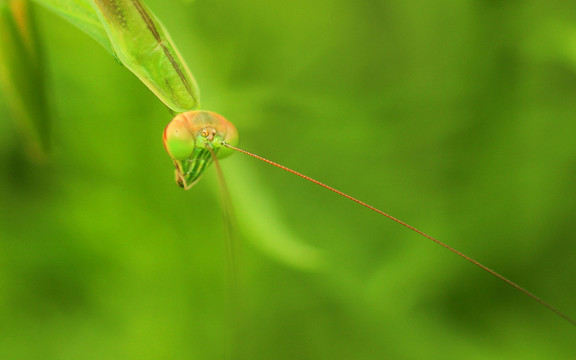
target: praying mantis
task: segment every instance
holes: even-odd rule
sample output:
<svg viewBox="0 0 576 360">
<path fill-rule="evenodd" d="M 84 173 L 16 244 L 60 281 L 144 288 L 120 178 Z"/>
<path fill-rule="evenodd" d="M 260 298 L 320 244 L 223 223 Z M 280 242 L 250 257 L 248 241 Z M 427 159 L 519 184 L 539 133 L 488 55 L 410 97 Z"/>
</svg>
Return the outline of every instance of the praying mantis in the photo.
<svg viewBox="0 0 576 360">
<path fill-rule="evenodd" d="M 378 189 L 379 183 L 381 187 L 382 185 L 391 183 L 393 179 L 389 177 L 374 183 L 365 183 L 363 178 L 367 177 L 372 172 L 375 167 L 381 167 L 383 164 L 376 160 L 375 149 L 378 145 L 377 138 L 374 133 L 380 134 L 380 131 L 370 130 L 384 126 L 380 122 L 384 121 L 380 119 L 378 123 L 372 123 L 366 118 L 366 114 L 369 114 L 373 110 L 375 114 L 379 106 L 373 106 L 369 111 L 355 110 L 357 111 L 352 113 L 353 107 L 348 108 L 344 102 L 338 104 L 343 107 L 339 109 L 340 112 L 350 114 L 355 114 L 353 124 L 350 125 L 352 132 L 345 132 L 344 129 L 337 130 L 333 135 L 321 133 L 321 135 L 318 135 L 322 127 L 327 127 L 326 119 L 323 119 L 319 110 L 320 109 L 324 110 L 326 108 L 321 106 L 322 101 L 327 101 L 321 97 L 312 102 L 303 105 L 298 101 L 302 101 L 300 97 L 296 98 L 289 98 L 284 104 L 292 104 L 292 107 L 298 109 L 298 104 L 308 110 L 309 113 L 318 115 L 309 120 L 319 121 L 319 124 L 315 126 L 309 124 L 305 122 L 301 123 L 297 123 L 302 125 L 297 126 L 297 130 L 294 135 L 299 135 L 303 137 L 302 142 L 295 148 L 301 148 L 301 151 L 305 154 L 315 153 L 314 148 L 310 148 L 317 136 L 327 137 L 333 140 L 331 150 L 338 154 L 338 156 L 334 156 L 335 159 L 329 160 L 331 159 L 324 160 L 332 164 L 332 169 L 338 169 L 337 173 L 341 174 L 346 172 L 344 164 L 354 164 L 351 160 L 355 160 L 361 157 L 366 157 L 366 162 L 361 163 L 365 165 L 358 164 L 352 165 L 353 170 L 357 175 L 353 181 L 349 180 L 352 184 L 360 182 L 363 184 L 366 189 Z M 337 230 L 331 231 L 326 229 L 331 225 L 334 220 L 330 221 L 325 220 L 315 217 L 311 218 L 315 220 L 306 219 L 302 220 L 305 225 L 300 225 L 307 228 L 313 227 L 313 222 L 318 220 L 321 224 L 329 226 L 323 226 L 323 230 L 319 233 L 326 232 L 325 238 L 333 238 L 334 244 L 338 244 L 334 249 L 337 254 L 340 250 L 342 253 L 340 260 L 345 268 L 355 269 L 346 274 L 352 278 L 363 278 L 367 273 L 370 280 L 363 284 L 363 286 L 353 286 L 350 283 L 348 289 L 357 289 L 353 293 L 357 296 L 364 297 L 366 302 L 370 304 L 373 302 L 381 302 L 383 298 L 387 298 L 382 294 L 388 294 L 393 293 L 397 294 L 408 291 L 404 286 L 396 285 L 398 286 L 388 285 L 390 287 L 386 287 L 383 283 L 390 283 L 389 281 L 383 280 L 387 278 L 387 274 L 394 273 L 394 268 L 397 267 L 406 270 L 411 265 L 417 269 L 421 260 L 411 260 L 401 256 L 395 261 L 388 258 L 387 264 L 384 264 L 384 260 L 376 260 L 369 257 L 366 257 L 373 260 L 368 260 L 366 264 L 356 263 L 354 261 L 343 256 L 347 249 L 343 244 L 345 243 L 338 239 Z M 394 309 L 395 309 L 404 315 L 411 312 L 407 311 L 403 312 L 402 304 L 398 303 L 393 303 L 390 310 L 384 310 L 375 304 L 371 307 L 372 311 L 368 311 L 373 314 L 377 314 L 375 321 L 384 326 L 385 322 L 383 319 L 388 318 L 392 323 L 396 324 L 396 331 L 409 333 L 412 332 L 407 329 L 403 329 L 400 325 L 402 324 L 402 320 L 399 319 L 395 321 Z M 425 213 L 427 212 L 425 210 L 435 209 L 430 205 L 422 205 L 419 199 L 415 199 L 414 190 L 408 190 L 408 188 L 404 188 L 404 190 L 393 190 L 392 186 L 391 192 L 399 191 L 398 203 L 401 200 L 406 202 L 406 207 L 413 207 Z M 394 233 L 395 230 L 384 229 L 386 230 L 379 229 L 378 232 L 378 236 L 373 235 L 368 235 L 368 239 L 358 239 L 354 241 L 365 241 L 369 244 L 376 247 L 379 256 L 387 257 L 386 252 L 382 249 L 378 247 L 382 239 L 382 232 L 386 232 L 390 231 L 395 234 L 385 236 L 391 240 L 404 237 L 403 235 L 399 235 Z M 304 213 L 305 213 L 306 217 L 311 217 L 311 215 L 321 208 L 325 208 L 325 206 L 313 205 L 307 205 L 312 207 L 312 210 L 303 209 L 298 206 L 298 202 L 294 202 L 286 207 L 293 210 L 298 209 Z M 304 70 L 300 70 L 296 67 L 292 68 L 293 73 L 296 78 L 298 78 L 298 71 L 306 72 L 306 60 L 313 63 L 315 54 L 313 53 L 308 55 L 309 57 L 297 64 Z M 400 168 L 409 174 L 405 173 L 403 179 L 397 179 L 396 183 L 403 182 L 404 179 L 414 179 L 414 175 L 410 176 L 410 169 L 412 166 L 408 167 L 408 165 L 401 165 Z M 292 144 L 294 140 L 288 139 L 284 140 L 281 136 L 283 132 L 276 130 L 277 136 L 274 141 L 275 142 Z M 479 336 L 478 342 L 472 341 L 468 343 L 464 340 L 461 341 L 466 344 L 461 346 L 463 347 L 469 346 L 471 348 L 475 348 L 480 347 L 481 342 L 481 336 Z M 402 141 L 398 140 L 394 140 L 391 136 L 387 140 L 398 147 L 396 148 L 406 150 L 406 148 L 401 146 Z M 289 78 L 287 78 L 283 81 L 288 82 L 277 86 L 284 86 L 289 87 L 292 89 L 297 89 L 298 87 L 290 83 Z M 307 156 L 311 162 L 307 166 L 313 169 L 320 166 L 313 162 L 316 157 Z M 320 241 L 321 237 L 318 235 L 315 240 L 311 240 L 318 245 L 322 245 L 322 247 L 326 247 L 326 241 Z M 454 301 L 458 302 L 458 299 L 465 296 L 457 291 L 453 290 L 452 295 L 455 298 Z M 352 222 L 357 222 L 375 231 L 372 224 L 366 224 L 365 220 L 355 220 Z M 356 232 L 353 230 L 344 231 L 348 236 L 348 242 L 350 238 L 355 239 Z M 258 139 L 253 142 L 257 144 L 259 143 L 273 145 L 272 140 L 266 140 Z M 428 327 L 425 325 L 423 326 L 416 326 L 416 329 L 411 329 L 415 332 L 411 333 L 416 337 L 419 329 L 422 331 Z M 365 248 L 361 247 L 355 248 L 356 251 L 371 253 L 369 245 Z M 277 119 L 281 123 L 288 124 L 292 118 L 287 115 L 283 115 L 286 119 Z M 272 90 L 268 91 L 264 94 L 256 92 L 260 95 L 264 95 L 274 99 L 273 93 L 274 87 Z M 465 310 L 459 309 L 461 310 L 456 309 L 456 314 L 462 315 L 462 313 L 466 314 L 470 311 L 475 311 L 469 309 Z M 440 217 L 440 219 L 435 219 L 442 223 L 442 214 L 433 211 L 433 218 Z M 471 221 L 466 217 L 462 216 L 458 218 L 461 222 L 463 222 L 466 229 L 466 221 Z M 499 236 L 486 230 L 480 232 L 484 234 L 496 237 Z M 388 343 L 385 347 L 383 344 L 381 352 L 385 352 L 384 348 L 394 348 L 394 345 Z M 436 186 L 440 186 L 439 179 L 432 177 L 432 184 L 436 184 Z M 310 198 L 311 194 L 304 192 L 307 190 L 299 190 L 306 194 L 302 196 L 306 199 Z M 413 309 L 419 307 L 412 304 L 410 305 L 405 305 L 407 309 Z M 379 339 L 377 342 L 374 338 L 372 345 L 381 342 L 386 343 L 386 340 Z M 435 345 L 431 344 L 421 346 L 424 348 L 433 349 Z M 427 166 L 423 161 L 418 161 L 417 159 L 413 159 L 417 164 Z M 274 111 L 273 114 L 281 116 L 284 112 L 284 111 Z M 472 275 L 474 281 L 482 282 L 484 280 L 478 280 L 480 277 Z M 286 184 L 285 181 L 281 179 L 274 179 L 275 182 Z M 430 301 L 432 306 L 436 305 L 434 302 L 434 297 L 432 297 L 427 299 Z M 423 264 L 430 264 L 431 261 L 433 264 L 436 260 L 425 260 Z M 418 132 L 414 133 L 414 129 L 409 126 L 407 131 L 410 130 L 415 134 L 419 134 Z M 470 198 L 478 203 L 483 204 L 479 201 L 473 197 L 468 197 L 469 200 Z M 344 296 L 343 304 L 347 301 L 353 301 Z M 445 330 L 446 332 L 441 332 L 443 335 L 449 333 L 454 336 L 449 330 Z M 324 45 L 328 47 L 327 52 L 334 51 L 333 49 L 329 48 L 330 45 Z M 348 77 L 356 73 L 352 71 L 347 73 Z M 290 152 L 298 153 L 294 148 L 290 148 Z M 395 161 L 390 161 L 390 165 L 398 165 Z M 420 283 L 417 285 L 424 286 L 425 290 L 427 288 L 426 284 Z M 404 299 L 415 299 L 415 297 L 406 296 Z M 400 262 L 402 260 L 407 263 L 402 265 L 395 262 Z M 510 345 L 509 351 L 513 353 L 513 345 Z M 404 249 L 406 252 L 406 256 L 408 256 L 408 250 L 415 250 L 413 249 Z M 370 79 L 366 79 L 366 84 L 371 84 Z M 349 117 L 344 116 L 339 113 L 343 120 Z M 421 134 L 420 136 L 420 140 L 427 138 Z M 380 100 L 375 97 L 372 101 L 377 102 Z M 422 149 L 426 149 L 424 141 L 424 145 L 420 145 Z M 458 349 L 453 349 L 454 353 L 458 354 Z M 415 259 L 422 259 L 422 256 L 416 256 Z M 529 282 L 529 279 L 524 279 L 523 283 Z M 235 193 L 233 183 L 232 186 L 232 193 Z M 329 93 L 338 93 L 338 91 L 334 90 Z M 442 264 L 437 263 L 434 265 L 439 265 L 442 269 Z M 234 176 L 228 172 L 227 172 L 227 176 Z M 395 248 L 393 245 L 385 245 L 389 247 Z M 475 304 L 467 304 L 472 308 Z M 566 345 L 566 349 L 570 349 L 570 345 Z M 500 331 L 505 332 L 507 328 L 504 328 Z M 227 98 L 233 98 L 233 96 L 224 96 Z M 293 156 L 292 161 L 298 161 Z M 506 301 L 512 301 L 508 296 Z M 386 193 L 390 191 L 382 191 L 381 193 Z M 378 195 L 381 196 L 385 199 L 384 194 Z M 422 169 L 422 167 L 417 166 L 414 168 L 418 168 Z M 426 266 L 427 271 L 432 271 Z M 450 303 L 449 298 L 448 298 L 446 303 Z M 459 201 L 454 203 L 461 205 Z M 569 308 L 569 306 L 563 306 L 563 308 Z M 491 350 L 485 350 L 487 354 Z M 422 206 L 426 206 L 427 208 L 422 209 Z M 304 282 L 310 281 L 305 278 Z M 340 86 L 335 88 L 341 90 Z M 380 266 L 374 265 L 376 264 L 383 264 Z M 404 282 L 406 280 L 395 280 Z M 402 348 L 401 344 L 396 346 Z M 408 123 L 413 126 L 414 126 L 414 123 Z M 424 310 L 425 318 L 427 313 Z M 366 102 L 370 104 L 370 99 Z M 341 150 L 335 148 L 345 148 Z M 435 162 L 440 162 L 437 158 Z M 467 227 L 472 227 L 469 223 Z M 354 272 L 356 276 L 351 276 Z M 414 353 L 419 353 L 415 349 Z M 228 45 L 233 48 L 234 45 Z M 217 100 L 208 100 L 212 102 Z M 291 111 L 285 111 L 289 114 Z M 296 126 L 294 123 L 290 126 Z M 399 132 L 394 132 L 395 134 L 399 134 Z M 345 228 L 349 230 L 354 228 Z M 378 242 L 376 242 L 376 237 L 378 238 Z M 450 270 L 445 270 L 446 272 L 450 272 Z M 542 320 L 543 316 L 538 318 Z M 410 351 L 406 349 L 402 349 L 405 351 Z M 457 358 L 457 355 L 452 355 L 456 358 Z M 332 67 L 337 65 L 331 64 Z M 246 124 L 249 119 L 245 120 Z M 461 190 L 463 189 L 456 189 L 456 191 Z M 428 289 L 427 291 L 435 292 Z M 277 153 L 274 157 L 278 157 Z M 390 168 L 387 172 L 391 172 Z M 483 177 L 485 181 L 487 177 Z M 400 206 L 400 210 L 404 207 Z M 356 215 L 354 215 L 354 219 L 356 219 Z M 425 218 L 423 214 L 421 218 Z M 487 217 L 483 219 L 491 219 Z M 426 304 L 415 302 L 418 304 Z M 265 66 L 263 71 L 266 71 Z M 244 200 L 245 204 L 248 201 Z M 374 241 L 369 239 L 374 238 Z M 394 127 L 392 131 L 396 130 Z M 485 159 L 484 159 L 484 161 L 490 161 Z M 321 202 L 325 200 L 318 200 Z M 499 292 L 504 291 L 500 289 Z M 436 339 L 436 341 L 442 341 L 437 339 Z M 477 349 L 480 353 L 482 351 Z M 248 94 L 249 97 L 252 94 Z M 242 108 L 240 105 L 238 108 Z M 358 116 L 359 113 L 362 116 Z M 271 122 L 274 119 L 270 119 Z M 388 125 L 389 128 L 392 125 Z M 201 186 L 200 184 L 195 186 Z M 350 185 L 346 187 L 352 187 Z M 386 186 L 387 189 L 390 186 Z M 468 209 L 470 207 L 464 207 Z M 497 214 L 497 209 L 495 209 L 495 210 Z M 444 275 L 448 275 L 445 272 Z M 360 301 L 357 298 L 356 301 Z M 376 311 L 373 309 L 379 309 Z M 400 303 L 403 301 L 399 300 Z M 357 291 L 361 289 L 362 291 Z"/>
</svg>

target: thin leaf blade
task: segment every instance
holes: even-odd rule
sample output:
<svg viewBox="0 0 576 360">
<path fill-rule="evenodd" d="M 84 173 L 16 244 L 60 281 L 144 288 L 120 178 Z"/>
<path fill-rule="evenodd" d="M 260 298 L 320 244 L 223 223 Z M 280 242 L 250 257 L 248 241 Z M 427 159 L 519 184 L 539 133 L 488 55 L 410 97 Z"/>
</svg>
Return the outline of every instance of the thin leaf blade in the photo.
<svg viewBox="0 0 576 360">
<path fill-rule="evenodd" d="M 30 11 L 28 0 L 10 0 L 0 2 L 0 54 L 0 95 L 24 140 L 24 147 L 31 159 L 40 160 L 44 159 L 48 148 L 50 124 L 49 114 L 45 92 L 44 77 L 40 52 L 35 30 Z"/>
<path fill-rule="evenodd" d="M 94 39 L 112 53 L 110 42 L 107 33 L 93 8 L 90 0 L 32 0 L 53 11 L 80 29 Z"/>
</svg>

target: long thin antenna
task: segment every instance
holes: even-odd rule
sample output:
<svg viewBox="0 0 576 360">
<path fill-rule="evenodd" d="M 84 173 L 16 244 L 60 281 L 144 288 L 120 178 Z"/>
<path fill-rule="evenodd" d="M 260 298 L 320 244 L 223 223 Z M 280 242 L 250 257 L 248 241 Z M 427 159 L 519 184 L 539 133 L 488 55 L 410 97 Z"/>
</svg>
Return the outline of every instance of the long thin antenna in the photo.
<svg viewBox="0 0 576 360">
<path fill-rule="evenodd" d="M 235 217 L 233 211 L 229 193 L 223 173 L 216 155 L 211 147 L 207 147 L 212 157 L 216 169 L 218 180 L 221 197 L 222 207 L 226 234 L 225 249 L 227 258 L 229 263 L 228 270 L 229 271 L 228 276 L 231 283 L 230 286 L 232 301 L 234 304 L 237 299 L 237 294 L 238 288 L 236 272 L 238 266 L 236 256 L 236 240 L 235 236 L 236 232 L 235 226 Z"/>
<path fill-rule="evenodd" d="M 255 154 L 237 147 L 224 143 L 223 145 L 229 148 L 245 154 L 265 162 L 305 179 L 363 206 L 384 216 L 415 232 L 431 240 L 437 244 L 447 249 L 477 266 L 501 280 L 512 286 L 547 308 L 576 327 L 576 321 L 540 298 L 502 275 L 466 255 L 444 243 L 406 223 L 370 205 L 347 194 L 312 178 L 296 171 Z"/>
<path fill-rule="evenodd" d="M 228 265 L 227 273 L 231 319 L 230 347 L 228 355 L 230 359 L 244 359 L 246 352 L 243 335 L 244 321 L 243 317 L 244 303 L 240 289 L 240 269 L 238 255 L 238 242 L 236 225 L 236 221 L 230 196 L 223 172 L 218 159 L 214 151 L 211 147 L 207 147 L 211 155 L 216 169 L 220 190 L 224 221 L 226 230 L 225 243 L 225 248 Z"/>
</svg>

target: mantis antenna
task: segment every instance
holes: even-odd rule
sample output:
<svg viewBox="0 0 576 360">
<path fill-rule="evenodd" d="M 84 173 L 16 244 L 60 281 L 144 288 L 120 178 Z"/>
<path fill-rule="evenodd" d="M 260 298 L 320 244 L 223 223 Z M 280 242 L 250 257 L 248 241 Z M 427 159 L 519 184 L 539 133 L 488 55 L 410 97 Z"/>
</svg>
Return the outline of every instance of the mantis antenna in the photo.
<svg viewBox="0 0 576 360">
<path fill-rule="evenodd" d="M 375 212 L 388 218 L 411 230 L 445 248 L 484 270 L 533 299 L 576 327 L 576 321 L 553 306 L 519 285 L 493 270 L 461 252 L 408 224 L 375 207 L 353 197 L 343 192 L 321 182 L 287 167 L 235 146 L 231 144 L 223 143 L 222 145 L 228 148 L 245 154 L 296 175 L 348 199 Z"/>
<path fill-rule="evenodd" d="M 234 354 L 243 360 L 246 351 L 243 339 L 243 331 L 245 323 L 244 318 L 244 300 L 241 291 L 240 283 L 241 281 L 238 253 L 239 243 L 236 228 L 236 220 L 229 191 L 224 176 L 216 151 L 210 144 L 206 148 L 209 152 L 216 169 L 221 197 L 226 234 L 225 235 L 225 249 L 228 266 L 227 276 L 229 293 L 229 304 L 231 325 L 230 327 L 229 356 L 232 360 Z"/>
</svg>

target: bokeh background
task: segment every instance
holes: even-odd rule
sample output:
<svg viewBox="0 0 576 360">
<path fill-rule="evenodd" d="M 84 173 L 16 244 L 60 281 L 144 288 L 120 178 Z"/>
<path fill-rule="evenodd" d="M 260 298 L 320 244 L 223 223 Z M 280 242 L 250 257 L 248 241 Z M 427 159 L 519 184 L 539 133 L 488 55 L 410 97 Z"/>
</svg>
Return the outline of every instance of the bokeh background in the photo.
<svg viewBox="0 0 576 360">
<path fill-rule="evenodd" d="M 429 233 L 521 284 L 574 317 L 576 304 L 576 5 L 565 1 L 394 1 L 298 0 L 287 2 L 224 0 L 169 1 L 149 0 L 148 4 L 164 22 L 200 84 L 203 109 L 217 111 L 238 125 L 243 147 L 315 177 L 372 204 Z M 213 168 L 187 193 L 174 184 L 172 163 L 162 147 L 161 134 L 171 116 L 153 94 L 94 41 L 52 13 L 35 6 L 47 73 L 53 148 L 49 164 L 35 165 L 23 160 L 21 144 L 4 107 L 0 124 L 0 359 L 222 359 L 227 357 L 231 321 L 221 201 Z M 242 322 L 240 346 L 233 345 L 235 358 L 266 359 L 573 359 L 576 353 L 576 329 L 524 295 L 440 247 L 390 221 L 286 173 L 238 154 L 222 162 L 237 217 L 239 299 Z"/>
</svg>

